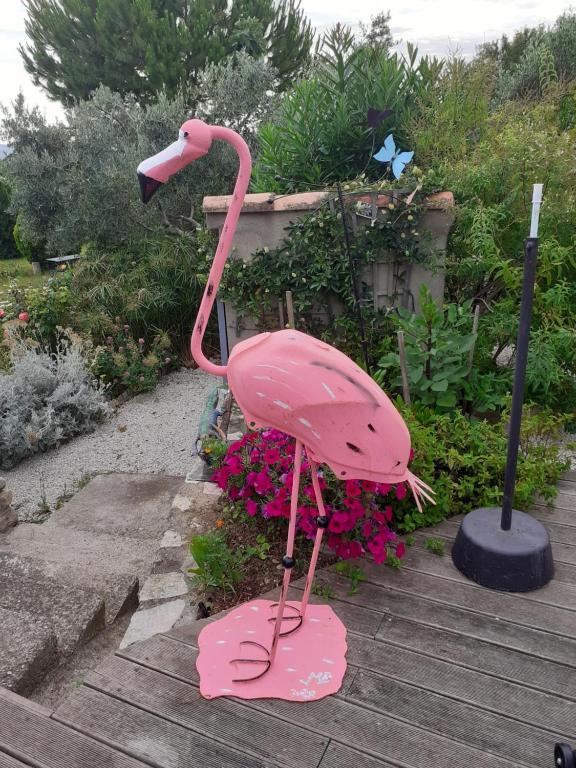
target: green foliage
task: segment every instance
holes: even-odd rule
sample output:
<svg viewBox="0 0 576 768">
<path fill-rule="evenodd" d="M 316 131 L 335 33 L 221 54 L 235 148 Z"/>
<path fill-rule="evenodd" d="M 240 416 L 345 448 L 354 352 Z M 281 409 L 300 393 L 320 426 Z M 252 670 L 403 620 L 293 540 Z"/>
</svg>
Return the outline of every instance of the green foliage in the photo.
<svg viewBox="0 0 576 768">
<path fill-rule="evenodd" d="M 14 290 L 13 295 L 16 300 L 20 297 L 20 309 L 28 312 L 30 317 L 28 329 L 28 334 L 33 335 L 44 347 L 52 350 L 56 347 L 60 329 L 70 325 L 73 298 L 71 290 L 72 274 L 68 271 L 49 279 L 42 287 L 28 288 L 23 291 Z"/>
<path fill-rule="evenodd" d="M 190 551 L 196 563 L 196 567 L 188 569 L 197 579 L 203 589 L 218 588 L 234 591 L 235 585 L 241 582 L 243 558 L 237 553 L 232 552 L 227 545 L 225 534 L 219 531 L 213 531 L 205 534 L 194 536 L 190 544 Z"/>
<path fill-rule="evenodd" d="M 253 315 L 261 329 L 276 329 L 278 323 L 277 302 L 287 289 L 291 290 L 299 328 L 323 335 L 354 355 L 358 354 L 355 306 L 348 259 L 344 247 L 344 237 L 341 216 L 325 206 L 287 227 L 285 240 L 277 249 L 257 251 L 249 263 L 234 259 L 226 265 L 223 293 L 241 313 Z M 359 226 L 352 241 L 352 250 L 359 274 L 364 266 L 377 260 L 388 261 L 398 260 L 405 267 L 412 262 L 423 262 L 429 259 L 425 244 L 417 228 L 419 216 L 418 208 L 392 204 L 380 214 L 374 226 Z M 385 313 L 373 313 L 364 309 L 371 346 L 375 349 L 382 343 L 382 335 L 389 332 L 390 322 Z M 399 269 L 394 294 L 387 298 L 391 304 L 395 303 L 403 288 L 401 269 Z M 365 283 L 361 287 L 365 307 L 372 304 L 369 287 Z"/>
<path fill-rule="evenodd" d="M 576 410 L 576 370 L 573 351 L 576 347 L 576 244 L 572 222 L 576 219 L 576 198 L 566 192 L 576 185 L 576 173 L 572 159 L 575 129 L 558 132 L 558 102 L 522 107 L 511 105 L 495 112 L 485 124 L 484 137 L 461 162 L 440 162 L 437 172 L 443 183 L 453 190 L 459 203 L 456 225 L 451 238 L 448 258 L 447 284 L 450 300 L 460 303 L 473 296 L 482 306 L 476 361 L 478 370 L 509 386 L 516 342 L 523 264 L 523 242 L 528 230 L 532 183 L 544 182 L 545 194 L 540 223 L 540 240 L 527 385 L 527 399 L 567 412 Z"/>
<path fill-rule="evenodd" d="M 289 192 L 356 177 L 365 170 L 374 177 L 381 175 L 382 167 L 369 159 L 384 138 L 392 129 L 400 146 L 404 146 L 406 121 L 417 108 L 420 95 L 437 80 L 441 70 L 441 62 L 425 57 L 418 59 L 416 49 L 409 45 L 406 57 L 387 53 L 383 47 L 358 44 L 349 28 L 338 25 L 325 33 L 315 65 L 310 75 L 298 83 L 282 100 L 274 121 L 262 126 L 259 133 L 261 153 L 253 173 L 253 188 L 257 191 Z M 373 133 L 366 124 L 367 108 L 375 105 L 393 109 L 394 113 Z"/>
<path fill-rule="evenodd" d="M 150 102 L 161 89 L 173 97 L 196 84 L 200 72 L 208 63 L 220 61 L 236 51 L 243 50 L 256 57 L 267 57 L 279 74 L 279 84 L 284 87 L 300 74 L 309 61 L 314 31 L 296 0 L 234 0 L 227 2 L 219 0 L 91 0 L 80 4 L 75 0 L 25 0 L 27 44 L 19 46 L 25 67 L 35 83 L 68 107 L 88 98 L 102 84 L 124 96 L 135 94 L 139 102 Z"/>
<path fill-rule="evenodd" d="M 10 189 L 6 180 L 0 177 L 0 260 L 16 258 L 19 254 L 14 240 L 13 231 L 15 222 L 13 217 L 8 211 L 10 200 Z"/>
<path fill-rule="evenodd" d="M 263 561 L 267 559 L 271 545 L 263 534 L 258 534 L 253 545 L 245 545 L 242 549 L 242 554 L 245 560 L 255 557 Z"/>
<path fill-rule="evenodd" d="M 211 152 L 181 172 L 146 206 L 141 204 L 135 170 L 140 162 L 171 143 L 189 111 L 189 101 L 179 94 L 170 99 L 164 94 L 145 108 L 131 96 L 122 97 L 101 86 L 90 98 L 67 111 L 66 120 L 49 126 L 37 108 L 28 109 L 22 97 L 17 99 L 10 110 L 4 110 L 0 131 L 15 149 L 2 163 L 12 187 L 11 211 L 19 213 L 19 227 L 23 237 L 33 245 L 45 245 L 47 251 L 65 254 L 78 253 L 85 242 L 109 247 L 157 236 L 177 238 L 194 232 L 199 225 L 195 212 L 204 195 L 228 193 L 232 189 L 237 169 L 237 158 L 233 150 L 222 142 L 215 142 Z M 260 120 L 269 115 L 274 99 L 268 94 L 274 82 L 274 72 L 266 61 L 255 61 L 240 53 L 233 60 L 209 69 L 201 75 L 196 92 L 196 115 L 210 122 L 218 122 L 241 131 L 250 143 Z"/>
<path fill-rule="evenodd" d="M 143 338 L 135 339 L 129 326 L 118 324 L 112 327 L 111 335 L 107 336 L 105 346 L 96 348 L 92 365 L 92 371 L 107 387 L 110 395 L 115 396 L 125 391 L 135 394 L 151 390 L 155 387 L 160 372 L 169 369 L 172 362 L 169 339 L 165 333 L 154 336 L 148 349 Z"/>
<path fill-rule="evenodd" d="M 228 443 L 221 439 L 217 438 L 205 437 L 202 441 L 202 443 L 199 454 L 208 465 L 213 466 L 220 466 L 226 454 L 228 447 Z"/>
<path fill-rule="evenodd" d="M 470 300 L 458 305 L 451 304 L 442 309 L 437 306 L 427 287 L 423 285 L 420 296 L 421 314 L 413 314 L 401 308 L 398 311 L 397 325 L 404 332 L 408 380 L 411 398 L 423 404 L 442 410 L 450 410 L 467 403 L 482 410 L 491 410 L 502 403 L 502 394 L 494 391 L 490 381 L 488 387 L 477 374 L 471 379 L 470 356 L 475 345 L 476 335 L 472 333 L 472 305 Z M 397 390 L 401 388 L 400 361 L 398 352 L 389 352 L 380 359 L 374 378 L 380 384 Z"/>
<path fill-rule="evenodd" d="M 160 331 L 167 333 L 177 353 L 181 353 L 184 357 L 205 283 L 207 268 L 212 258 L 212 238 L 202 229 L 194 237 L 186 236 L 173 241 L 157 238 L 115 249 L 103 249 L 92 246 L 86 247 L 73 273 L 72 289 L 76 297 L 75 314 L 77 325 L 92 335 L 97 343 L 102 343 L 107 335 L 114 335 L 113 325 L 128 324 L 135 337 L 143 337 L 148 344 Z"/>
<path fill-rule="evenodd" d="M 425 539 L 424 544 L 425 549 L 438 556 L 443 556 L 445 547 L 445 543 L 443 539 L 430 537 Z"/>
<path fill-rule="evenodd" d="M 458 411 L 448 414 L 439 413 L 420 405 L 414 405 L 410 410 L 399 403 L 411 435 L 412 445 L 415 455 L 411 465 L 412 471 L 435 489 L 437 506 L 427 505 L 421 514 L 404 500 L 395 508 L 398 530 L 407 532 L 429 525 L 433 525 L 450 516 L 468 512 L 477 507 L 501 505 L 507 445 L 506 428 L 508 416 L 507 409 L 494 424 L 483 420 L 470 419 Z M 561 452 L 558 442 L 564 420 L 545 410 L 538 411 L 526 405 L 523 418 L 514 503 L 517 509 L 529 509 L 537 493 L 550 501 L 556 493 L 555 485 L 568 463 L 560 458 Z"/>
<path fill-rule="evenodd" d="M 348 561 L 342 561 L 335 564 L 334 571 L 345 578 L 349 580 L 350 584 L 348 595 L 350 596 L 356 593 L 361 582 L 365 580 L 364 574 L 361 568 Z M 396 556 L 391 553 L 387 556 L 387 560 Z"/>
</svg>

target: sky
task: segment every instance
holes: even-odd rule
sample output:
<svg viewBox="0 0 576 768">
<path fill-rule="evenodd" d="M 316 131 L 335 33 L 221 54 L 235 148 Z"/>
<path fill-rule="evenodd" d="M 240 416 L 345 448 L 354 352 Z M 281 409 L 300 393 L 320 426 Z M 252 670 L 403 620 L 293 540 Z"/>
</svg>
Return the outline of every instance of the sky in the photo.
<svg viewBox="0 0 576 768">
<path fill-rule="evenodd" d="M 384 3 L 380 0 L 364 0 L 359 4 L 345 0 L 302 0 L 302 4 L 313 24 L 321 31 L 338 20 L 355 26 L 360 21 L 368 22 L 370 17 L 387 8 L 392 9 L 391 27 L 396 40 L 416 42 L 420 52 L 439 55 L 455 52 L 468 57 L 472 55 L 479 43 L 499 38 L 504 33 L 509 34 L 522 27 L 552 22 L 571 4 L 565 0 L 471 0 L 405 0 L 401 3 Z M 50 101 L 42 91 L 33 85 L 21 62 L 18 45 L 25 42 L 24 22 L 25 11 L 21 0 L 0 0 L 0 103 L 8 104 L 21 89 L 30 103 L 39 106 L 50 120 L 62 114 L 58 104 Z"/>
</svg>

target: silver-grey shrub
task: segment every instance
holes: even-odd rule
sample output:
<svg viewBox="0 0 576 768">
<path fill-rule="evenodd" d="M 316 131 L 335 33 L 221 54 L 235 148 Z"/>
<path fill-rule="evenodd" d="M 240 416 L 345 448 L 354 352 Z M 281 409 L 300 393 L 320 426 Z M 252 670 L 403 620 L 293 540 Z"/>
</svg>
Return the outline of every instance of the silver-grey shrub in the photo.
<svg viewBox="0 0 576 768">
<path fill-rule="evenodd" d="M 35 453 L 47 450 L 76 435 L 92 431 L 97 423 L 106 417 L 109 409 L 101 386 L 97 383 L 85 364 L 80 344 L 61 336 L 56 353 L 50 354 L 41 348 L 19 343 L 12 349 L 12 369 L 8 374 L 0 374 L 0 468 L 9 469 L 23 459 Z"/>
</svg>

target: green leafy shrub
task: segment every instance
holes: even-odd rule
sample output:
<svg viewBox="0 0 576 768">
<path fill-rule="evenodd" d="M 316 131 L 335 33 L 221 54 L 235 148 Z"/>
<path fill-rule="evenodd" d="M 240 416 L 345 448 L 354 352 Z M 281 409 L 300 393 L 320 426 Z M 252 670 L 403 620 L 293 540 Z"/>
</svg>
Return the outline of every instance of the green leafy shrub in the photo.
<svg viewBox="0 0 576 768">
<path fill-rule="evenodd" d="M 26 457 L 53 447 L 74 436 L 92 431 L 97 423 L 103 420 L 107 414 L 107 407 L 102 390 L 92 376 L 84 361 L 80 344 L 61 334 L 55 353 L 49 354 L 37 345 L 33 346 L 22 342 L 14 345 L 11 351 L 11 372 L 0 375 L 0 468 L 8 469 Z"/>
<path fill-rule="evenodd" d="M 356 177 L 366 169 L 376 146 L 392 130 L 400 143 L 405 137 L 405 126 L 418 106 L 420 94 L 438 78 L 442 65 L 438 60 L 418 56 L 415 48 L 409 44 L 407 57 L 389 53 L 381 46 L 359 46 L 349 27 L 338 25 L 325 34 L 316 67 L 283 98 L 274 121 L 263 125 L 259 132 L 260 156 L 255 166 L 252 187 L 257 191 L 288 192 Z M 395 113 L 379 127 L 373 136 L 366 122 L 367 109 L 376 105 L 393 109 Z M 375 177 L 383 171 L 379 163 L 371 163 L 368 171 Z"/>
<path fill-rule="evenodd" d="M 158 334 L 147 348 L 144 338 L 135 339 L 129 326 L 118 323 L 112 326 L 111 335 L 107 336 L 105 345 L 95 350 L 92 371 L 107 387 L 109 394 L 115 396 L 125 391 L 135 394 L 151 390 L 155 387 L 159 373 L 169 368 L 172 362 L 169 340 L 167 334 Z"/>
<path fill-rule="evenodd" d="M 26 337 L 35 339 L 47 349 L 52 350 L 56 348 L 59 336 L 59 329 L 70 326 L 74 298 L 71 290 L 72 272 L 67 271 L 57 274 L 40 287 L 22 288 L 14 286 L 10 292 L 12 301 L 12 310 L 15 315 L 25 311 L 29 316 L 26 329 Z"/>
<path fill-rule="evenodd" d="M 466 385 L 468 370 L 468 356 L 475 342 L 475 334 L 471 333 L 472 317 L 470 300 L 459 306 L 451 305 L 444 311 L 436 305 L 427 287 L 423 285 L 420 293 L 421 313 L 417 315 L 400 308 L 398 324 L 405 334 L 408 379 L 411 395 L 425 405 L 442 408 L 454 408 L 461 399 Z M 379 368 L 374 377 L 377 382 L 382 384 L 388 372 L 398 373 L 400 368 L 399 353 L 391 352 L 380 359 Z M 401 378 L 398 374 L 392 381 L 392 386 L 398 389 L 401 385 Z"/>
<path fill-rule="evenodd" d="M 76 324 L 92 336 L 96 343 L 102 343 L 110 333 L 111 318 L 121 317 L 130 328 L 136 338 L 143 337 L 148 345 L 161 331 L 167 334 L 176 352 L 187 361 L 189 340 L 205 283 L 207 271 L 213 256 L 213 242 L 210 233 L 200 230 L 195 237 L 185 236 L 174 241 L 163 238 L 156 238 L 114 249 L 101 249 L 94 246 L 85 246 L 82 258 L 73 272 L 72 289 L 76 297 L 75 312 Z"/>
<path fill-rule="evenodd" d="M 230 261 L 225 269 L 223 293 L 241 313 L 253 316 L 261 330 L 277 329 L 277 302 L 287 289 L 291 288 L 298 327 L 332 341 L 353 357 L 359 354 L 357 323 L 349 263 L 344 247 L 344 237 L 341 216 L 326 206 L 287 227 L 285 240 L 278 248 L 258 250 L 248 264 L 239 259 Z M 373 226 L 359 226 L 352 240 L 352 251 L 359 274 L 365 266 L 375 261 L 399 261 L 406 264 L 427 262 L 431 260 L 425 239 L 418 230 L 419 207 L 391 203 L 380 214 Z M 368 308 L 373 304 L 369 287 L 364 283 L 361 287 L 369 346 L 375 351 L 382 343 L 382 337 L 390 333 L 391 325 L 385 311 L 375 312 Z M 346 192 L 353 200 L 355 184 L 349 184 Z M 358 204 L 351 201 L 348 209 L 353 212 Z M 401 290 L 400 279 L 396 290 Z M 390 296 L 391 302 L 398 296 Z"/>
<path fill-rule="evenodd" d="M 211 588 L 222 588 L 234 591 L 234 586 L 242 580 L 242 565 L 244 561 L 242 556 L 231 551 L 226 542 L 225 533 L 218 531 L 213 531 L 205 534 L 194 536 L 190 544 L 190 551 L 196 563 L 196 567 L 188 569 L 198 580 L 204 590 Z"/>
<path fill-rule="evenodd" d="M 398 530 L 408 532 L 424 526 L 433 525 L 450 516 L 468 512 L 477 507 L 501 505 L 507 446 L 506 428 L 508 415 L 507 410 L 494 424 L 484 420 L 470 419 L 458 411 L 447 414 L 439 413 L 421 405 L 408 408 L 399 403 L 411 435 L 414 457 L 411 467 L 412 471 L 433 487 L 436 494 L 437 506 L 427 505 L 422 515 L 403 502 L 393 509 Z M 537 411 L 526 406 L 523 419 L 514 503 L 516 508 L 529 509 L 537 493 L 549 501 L 555 496 L 557 480 L 567 465 L 560 457 L 560 448 L 557 441 L 562 429 L 562 419 L 548 411 Z"/>
</svg>

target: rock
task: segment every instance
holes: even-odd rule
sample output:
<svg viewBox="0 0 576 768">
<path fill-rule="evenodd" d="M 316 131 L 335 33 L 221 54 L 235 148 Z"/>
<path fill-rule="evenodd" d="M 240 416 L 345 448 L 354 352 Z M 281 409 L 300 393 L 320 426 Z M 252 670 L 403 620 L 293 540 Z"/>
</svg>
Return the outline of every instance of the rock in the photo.
<svg viewBox="0 0 576 768">
<path fill-rule="evenodd" d="M 161 540 L 160 545 L 161 548 L 181 547 L 183 543 L 182 536 L 178 532 L 170 530 L 166 530 Z"/>
<path fill-rule="evenodd" d="M 126 647 L 132 644 L 149 638 L 160 633 L 167 632 L 176 622 L 182 614 L 186 606 L 186 602 L 182 599 L 168 602 L 152 608 L 138 611 L 133 616 L 131 622 L 120 644 L 121 649 Z"/>
<path fill-rule="evenodd" d="M 187 594 L 188 588 L 186 581 L 182 573 L 178 572 L 171 572 L 154 574 L 148 577 L 140 591 L 139 597 L 141 602 L 156 600 L 162 600 Z"/>
<path fill-rule="evenodd" d="M 5 507 L 10 507 L 12 503 L 13 497 L 13 492 L 6 490 L 0 490 L 0 509 L 3 509 Z"/>
<path fill-rule="evenodd" d="M 37 613 L 32 613 L 8 610 L 0 607 L 0 685 L 23 695 L 29 694 L 36 684 L 42 680 L 46 673 L 57 660 L 57 637 L 49 621 Z"/>
<path fill-rule="evenodd" d="M 0 533 L 4 533 L 14 526 L 18 524 L 18 517 L 15 511 L 10 507 L 4 509 L 0 508 Z"/>
<path fill-rule="evenodd" d="M 18 516 L 11 506 L 13 495 L 11 491 L 4 490 L 5 484 L 4 480 L 0 478 L 0 533 L 4 533 L 10 528 L 14 526 L 18 523 Z"/>
</svg>

